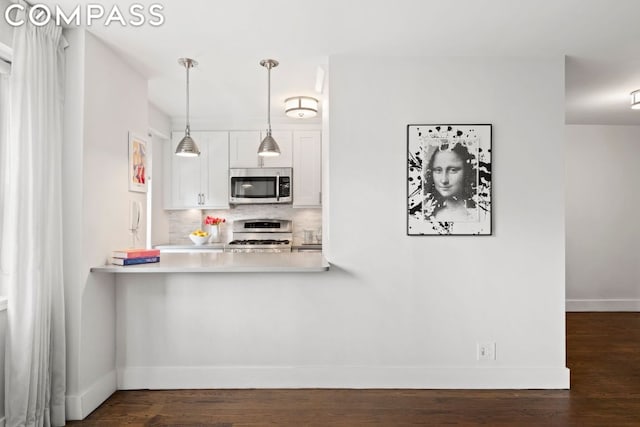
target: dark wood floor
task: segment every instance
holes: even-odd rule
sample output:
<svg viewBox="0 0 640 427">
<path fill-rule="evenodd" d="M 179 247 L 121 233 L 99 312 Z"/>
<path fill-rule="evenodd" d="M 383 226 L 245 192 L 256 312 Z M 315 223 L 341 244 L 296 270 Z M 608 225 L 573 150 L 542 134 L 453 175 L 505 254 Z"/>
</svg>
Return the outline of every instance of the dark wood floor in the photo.
<svg viewBox="0 0 640 427">
<path fill-rule="evenodd" d="M 418 425 L 551 426 L 640 426 L 640 313 L 568 313 L 567 318 L 567 364 L 571 371 L 571 390 L 546 391 L 522 390 L 249 390 L 118 391 L 83 422 L 71 422 L 67 425 L 106 426 L 210 426 L 220 427 L 257 426 L 414 426 Z"/>
</svg>

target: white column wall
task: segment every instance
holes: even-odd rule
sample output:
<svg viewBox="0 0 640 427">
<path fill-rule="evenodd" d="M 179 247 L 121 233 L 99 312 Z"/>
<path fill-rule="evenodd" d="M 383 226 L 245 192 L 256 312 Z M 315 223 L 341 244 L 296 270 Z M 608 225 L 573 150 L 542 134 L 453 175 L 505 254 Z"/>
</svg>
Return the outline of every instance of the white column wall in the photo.
<svg viewBox="0 0 640 427">
<path fill-rule="evenodd" d="M 566 129 L 567 170 L 566 231 L 567 248 L 566 253 L 567 309 L 571 311 L 640 311 L 640 228 L 636 214 L 640 211 L 640 198 L 637 186 L 640 181 L 640 168 L 636 167 L 640 155 L 640 126 L 568 125 Z"/>
<path fill-rule="evenodd" d="M 69 30 L 65 33 L 70 45 L 67 51 L 67 80 L 65 102 L 64 204 L 65 218 L 65 283 L 68 362 L 67 419 L 82 419 L 116 390 L 115 351 L 115 278 L 111 275 L 89 274 L 90 267 L 106 263 L 110 251 L 132 245 L 128 229 L 129 201 L 136 200 L 146 207 L 146 194 L 128 192 L 128 131 L 146 136 L 148 128 L 147 82 L 117 54 L 95 36 L 83 30 Z M 142 222 L 139 245 L 144 246 L 146 224 Z"/>
</svg>

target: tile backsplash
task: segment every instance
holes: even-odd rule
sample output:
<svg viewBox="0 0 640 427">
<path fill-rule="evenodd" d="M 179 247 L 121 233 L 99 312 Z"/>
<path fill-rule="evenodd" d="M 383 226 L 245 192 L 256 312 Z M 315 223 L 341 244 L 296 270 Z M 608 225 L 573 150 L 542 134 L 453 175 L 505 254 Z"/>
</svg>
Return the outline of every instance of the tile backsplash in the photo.
<svg viewBox="0 0 640 427">
<path fill-rule="evenodd" d="M 293 234 L 293 245 L 299 245 L 303 243 L 304 237 L 304 230 L 313 230 L 315 234 L 322 231 L 322 208 L 294 208 L 289 205 L 266 205 L 238 205 L 226 210 L 200 210 L 196 209 L 167 211 L 169 219 L 169 234 L 170 244 L 190 244 L 189 233 L 203 227 L 202 222 L 206 215 L 225 218 L 226 222 L 221 225 L 222 242 L 226 243 L 232 240 L 232 224 L 234 220 L 257 219 L 285 219 L 292 220 Z"/>
</svg>

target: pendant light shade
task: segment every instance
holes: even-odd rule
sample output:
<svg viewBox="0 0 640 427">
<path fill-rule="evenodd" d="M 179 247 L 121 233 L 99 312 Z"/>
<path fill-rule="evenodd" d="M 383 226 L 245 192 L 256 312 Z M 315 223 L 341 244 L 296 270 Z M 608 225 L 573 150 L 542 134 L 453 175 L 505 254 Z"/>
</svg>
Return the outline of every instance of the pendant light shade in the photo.
<svg viewBox="0 0 640 427">
<path fill-rule="evenodd" d="M 200 151 L 197 145 L 190 135 L 189 106 L 189 69 L 198 65 L 195 60 L 188 58 L 181 58 L 177 61 L 186 68 L 186 124 L 185 135 L 176 148 L 175 154 L 179 156 L 188 157 L 196 157 L 200 155 Z"/>
<path fill-rule="evenodd" d="M 200 155 L 200 152 L 195 142 L 189 134 L 185 135 L 176 148 L 175 154 L 179 156 L 186 157 L 196 157 Z"/>
<path fill-rule="evenodd" d="M 261 143 L 258 149 L 258 156 L 276 156 L 280 155 L 280 150 L 278 144 L 272 136 L 270 117 L 270 78 L 271 68 L 277 67 L 280 63 L 278 61 L 271 59 L 265 59 L 260 62 L 261 67 L 262 66 L 268 69 L 268 85 L 267 108 L 267 117 L 268 125 L 267 134 Z"/>
<path fill-rule="evenodd" d="M 298 96 L 294 97 L 288 98 L 285 101 L 285 112 L 287 116 L 294 118 L 311 118 L 317 116 L 318 106 L 318 101 L 316 98 L 305 96 Z"/>
<path fill-rule="evenodd" d="M 266 137 L 262 141 L 259 147 L 258 152 L 259 155 L 267 157 L 280 155 L 280 150 L 278 144 L 272 136 L 270 131 L 268 131 Z"/>
</svg>

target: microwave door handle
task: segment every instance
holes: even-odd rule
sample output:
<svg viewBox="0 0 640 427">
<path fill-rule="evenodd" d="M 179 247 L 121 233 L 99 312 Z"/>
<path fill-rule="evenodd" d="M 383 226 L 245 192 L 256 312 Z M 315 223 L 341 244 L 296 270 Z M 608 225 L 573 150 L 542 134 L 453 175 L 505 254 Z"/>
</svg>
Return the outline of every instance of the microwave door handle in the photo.
<svg viewBox="0 0 640 427">
<path fill-rule="evenodd" d="M 276 201 L 279 201 L 280 195 L 280 176 L 278 172 L 276 175 Z"/>
</svg>

